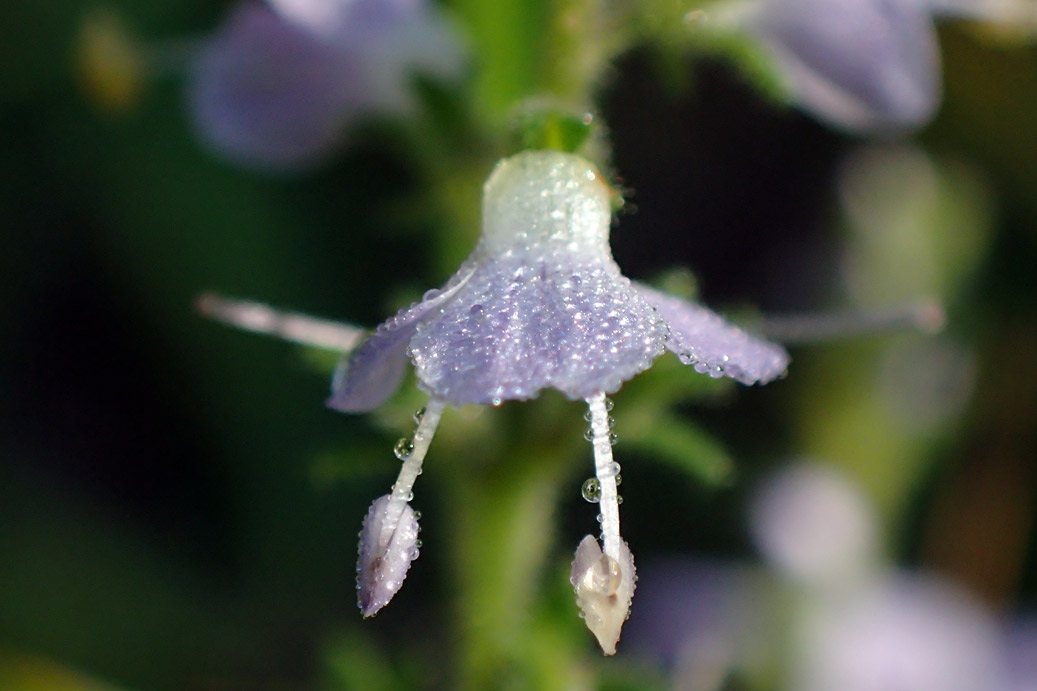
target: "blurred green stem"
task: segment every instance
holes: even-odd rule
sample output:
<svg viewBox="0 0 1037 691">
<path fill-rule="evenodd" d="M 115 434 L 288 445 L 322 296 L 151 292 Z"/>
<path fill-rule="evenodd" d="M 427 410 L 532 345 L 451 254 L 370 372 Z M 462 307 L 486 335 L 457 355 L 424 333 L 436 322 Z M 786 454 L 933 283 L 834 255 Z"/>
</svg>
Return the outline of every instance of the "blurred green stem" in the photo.
<svg viewBox="0 0 1037 691">
<path fill-rule="evenodd" d="M 453 562 L 456 569 L 460 640 L 460 688 L 473 689 L 496 688 L 510 685 L 505 677 L 510 673 L 526 675 L 538 661 L 521 658 L 528 637 L 546 556 L 552 540 L 554 511 L 564 464 L 558 462 L 554 453 L 535 458 L 518 452 L 474 472 L 471 463 L 461 465 L 450 484 L 455 556 Z M 513 679 L 520 686 L 526 686 L 520 679 Z"/>
</svg>

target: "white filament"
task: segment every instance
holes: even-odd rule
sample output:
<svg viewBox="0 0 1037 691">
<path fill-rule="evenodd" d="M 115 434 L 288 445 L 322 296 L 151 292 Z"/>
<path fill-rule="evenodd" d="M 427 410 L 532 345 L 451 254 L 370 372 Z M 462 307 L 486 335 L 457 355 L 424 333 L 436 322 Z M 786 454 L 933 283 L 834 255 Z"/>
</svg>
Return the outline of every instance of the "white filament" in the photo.
<svg viewBox="0 0 1037 691">
<path fill-rule="evenodd" d="M 403 511 L 413 496 L 413 487 L 417 477 L 421 472 L 422 464 L 446 404 L 440 399 L 433 397 L 429 400 L 421 417 L 413 438 L 413 448 L 408 456 L 404 459 L 397 479 L 393 486 L 391 496 L 386 511 L 386 519 L 382 527 L 381 544 L 387 544 L 398 524 Z"/>
<path fill-rule="evenodd" d="M 587 400 L 590 409 L 592 438 L 596 475 L 600 488 L 600 506 L 603 547 L 603 553 L 619 562 L 621 540 L 620 535 L 617 482 L 612 452 L 612 446 L 605 393 L 598 393 Z"/>
</svg>

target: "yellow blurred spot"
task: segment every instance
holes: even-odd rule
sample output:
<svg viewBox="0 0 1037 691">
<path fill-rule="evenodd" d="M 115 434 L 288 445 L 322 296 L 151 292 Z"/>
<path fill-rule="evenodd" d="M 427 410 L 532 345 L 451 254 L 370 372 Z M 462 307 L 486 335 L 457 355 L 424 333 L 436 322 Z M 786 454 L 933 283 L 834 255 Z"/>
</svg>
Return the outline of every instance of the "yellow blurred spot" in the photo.
<svg viewBox="0 0 1037 691">
<path fill-rule="evenodd" d="M 0 689 L 7 691 L 117 691 L 116 687 L 102 683 L 75 670 L 70 669 L 50 660 L 10 650 L 0 649 Z"/>
<path fill-rule="evenodd" d="M 76 68 L 81 86 L 88 99 L 101 109 L 112 112 L 126 111 L 138 103 L 144 82 L 146 67 L 146 62 L 139 45 L 116 14 L 108 10 L 95 10 L 84 19 L 80 32 L 75 58 Z"/>
</svg>

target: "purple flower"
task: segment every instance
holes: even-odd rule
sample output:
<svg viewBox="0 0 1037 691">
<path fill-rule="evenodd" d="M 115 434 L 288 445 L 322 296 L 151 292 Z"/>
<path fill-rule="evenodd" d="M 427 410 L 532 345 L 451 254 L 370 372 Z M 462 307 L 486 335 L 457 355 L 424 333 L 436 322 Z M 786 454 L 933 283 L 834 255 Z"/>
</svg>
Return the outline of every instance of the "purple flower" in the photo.
<svg viewBox="0 0 1037 691">
<path fill-rule="evenodd" d="M 408 112 L 413 106 L 408 79 L 417 71 L 445 79 L 458 73 L 462 63 L 459 42 L 442 17 L 418 0 L 271 0 L 270 5 L 253 0 L 238 5 L 223 28 L 209 40 L 195 63 L 189 87 L 190 108 L 199 136 L 220 155 L 244 165 L 272 169 L 293 170 L 317 163 L 340 145 L 353 121 L 364 115 Z"/>
<path fill-rule="evenodd" d="M 401 505 L 410 499 L 411 488 L 443 407 L 530 399 L 549 386 L 588 404 L 597 478 L 585 497 L 601 505 L 602 547 L 592 538 L 583 540 L 574 563 L 572 579 L 580 608 L 606 653 L 612 654 L 629 606 L 635 578 L 632 556 L 619 534 L 617 479 L 619 465 L 612 460 L 611 404 L 606 397 L 669 348 L 698 371 L 714 377 L 729 376 L 745 384 L 766 383 L 785 372 L 789 358 L 782 347 L 756 339 L 702 307 L 659 292 L 626 279 L 612 259 L 608 241 L 612 192 L 598 170 L 579 156 L 551 151 L 530 151 L 500 162 L 483 188 L 483 234 L 476 248 L 446 285 L 382 324 L 344 363 L 335 377 L 329 407 L 348 412 L 368 411 L 385 401 L 399 386 L 408 358 L 415 367 L 419 384 L 431 397 L 413 441 L 403 439 L 396 449 L 405 462 L 392 496 Z"/>
<path fill-rule="evenodd" d="M 901 130 L 922 126 L 932 118 L 941 98 L 940 58 L 933 16 L 943 13 L 976 17 L 995 16 L 993 5 L 976 0 L 750 0 L 729 15 L 722 12 L 721 19 L 732 17 L 740 27 L 760 40 L 769 54 L 791 98 L 802 108 L 822 120 L 846 130 L 868 132 Z"/>
</svg>

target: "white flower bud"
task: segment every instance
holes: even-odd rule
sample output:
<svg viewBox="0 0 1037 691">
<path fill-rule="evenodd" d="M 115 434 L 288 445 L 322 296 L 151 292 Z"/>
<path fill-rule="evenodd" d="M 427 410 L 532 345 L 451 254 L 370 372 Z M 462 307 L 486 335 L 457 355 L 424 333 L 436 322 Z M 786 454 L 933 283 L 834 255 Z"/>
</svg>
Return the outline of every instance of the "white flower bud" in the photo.
<svg viewBox="0 0 1037 691">
<path fill-rule="evenodd" d="M 417 515 L 409 504 L 404 504 L 394 529 L 389 526 L 389 516 L 392 506 L 391 495 L 386 494 L 373 502 L 364 521 L 360 535 L 357 575 L 358 603 L 364 617 L 372 616 L 388 603 L 401 587 L 411 563 L 419 555 Z"/>
<path fill-rule="evenodd" d="M 618 559 L 603 553 L 597 540 L 588 534 L 578 546 L 572 566 L 571 581 L 575 591 L 577 604 L 588 628 L 594 635 L 606 656 L 615 654 L 622 627 L 628 616 L 635 587 L 636 575 L 632 555 L 626 543 L 621 540 Z"/>
</svg>

